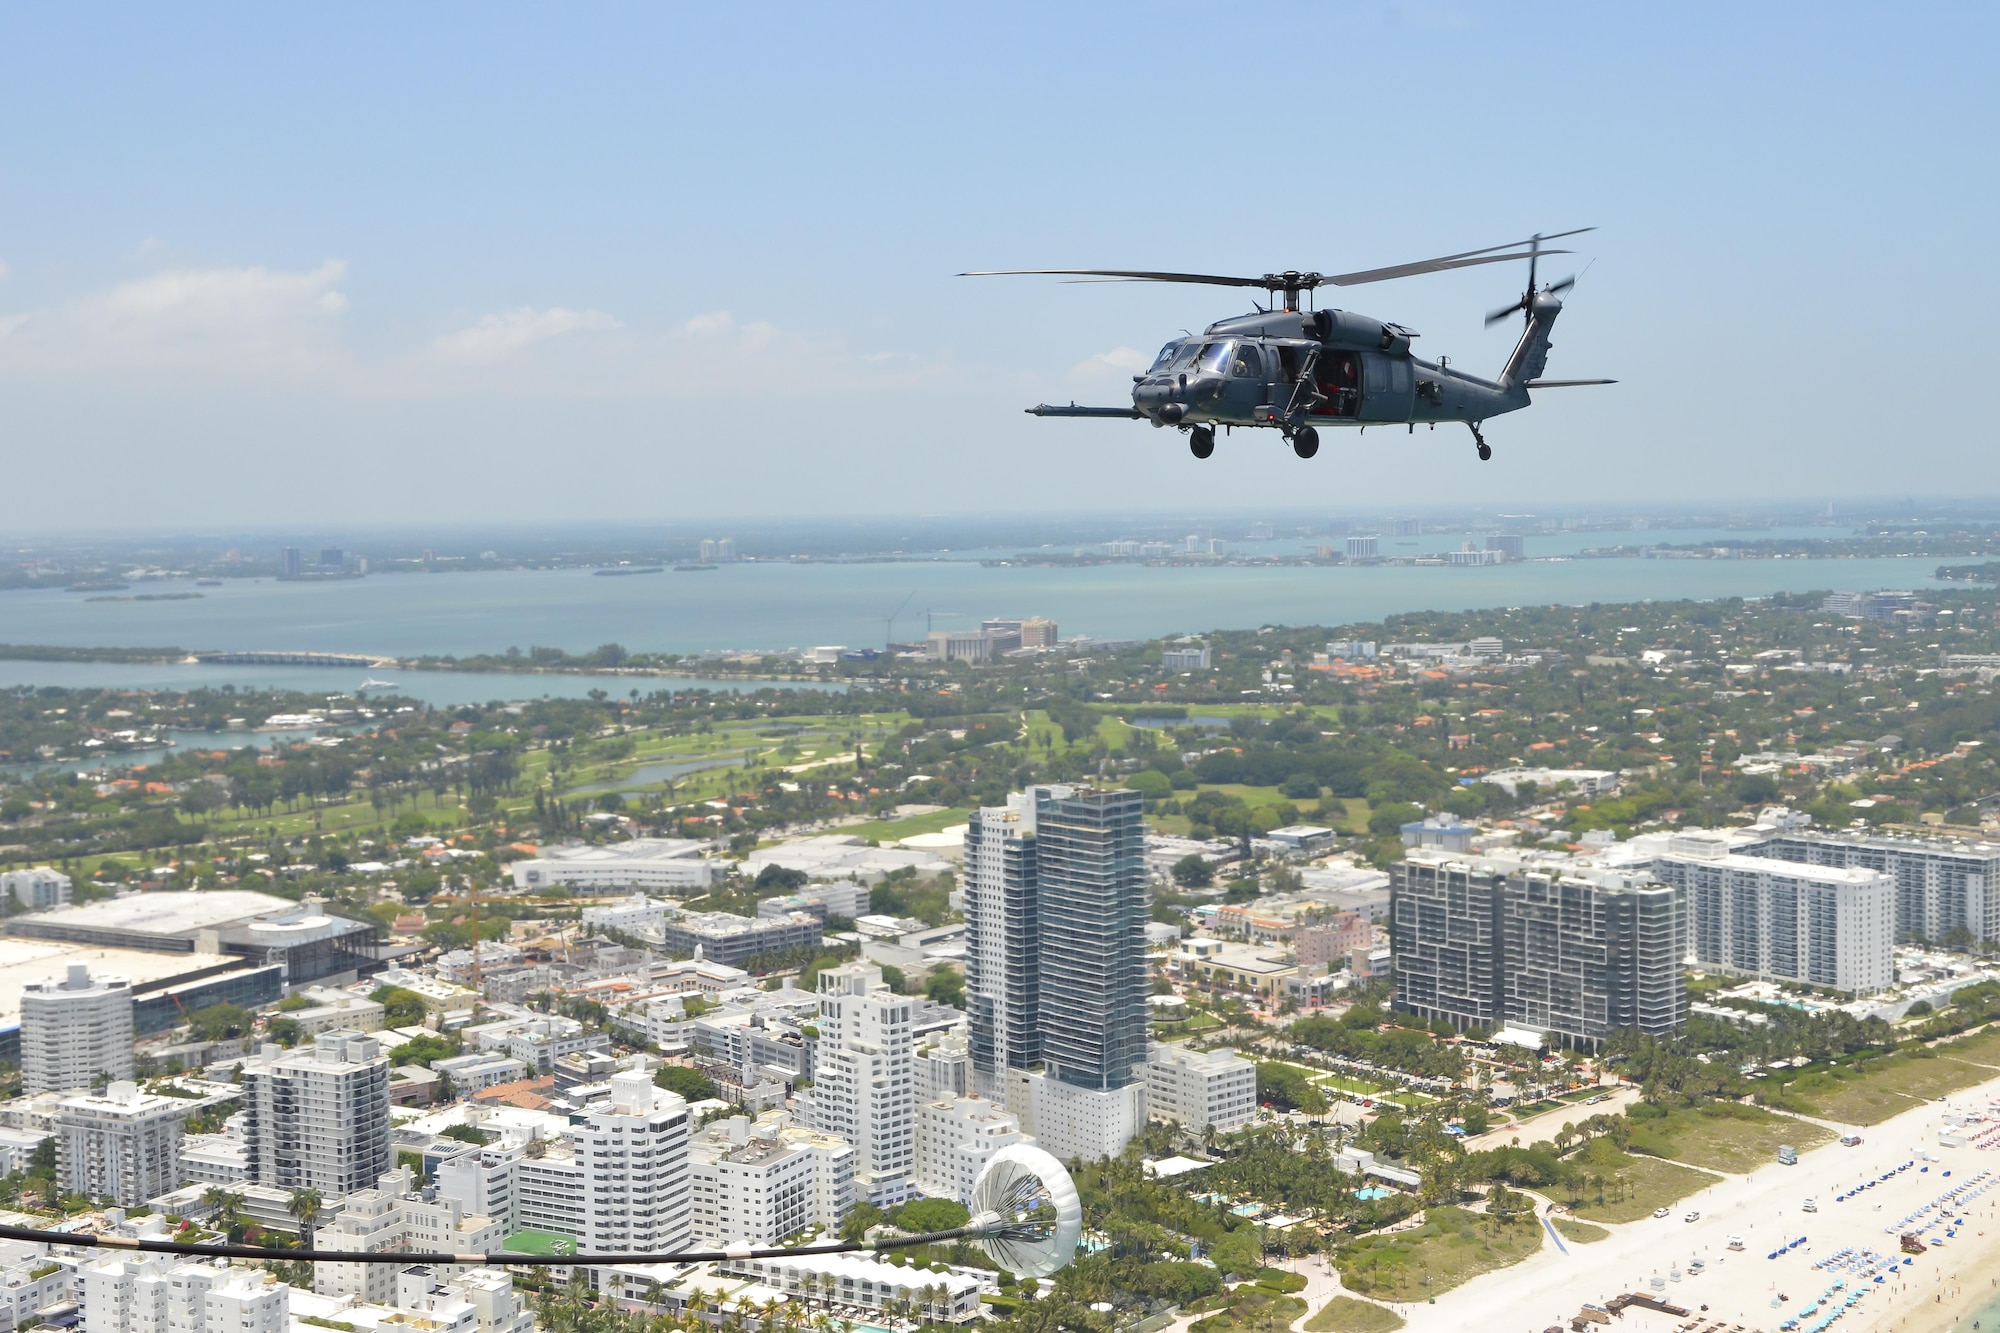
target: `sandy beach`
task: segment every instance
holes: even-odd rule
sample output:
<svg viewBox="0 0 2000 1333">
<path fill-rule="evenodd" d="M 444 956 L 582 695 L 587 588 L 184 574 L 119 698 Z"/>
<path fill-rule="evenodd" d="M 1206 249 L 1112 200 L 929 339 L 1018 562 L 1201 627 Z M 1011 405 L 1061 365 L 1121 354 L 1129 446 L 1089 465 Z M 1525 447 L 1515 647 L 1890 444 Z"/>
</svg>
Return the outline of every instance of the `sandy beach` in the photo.
<svg viewBox="0 0 2000 1333">
<path fill-rule="evenodd" d="M 1827 1333 L 1943 1333 L 1980 1317 L 1987 1331 L 1999 1327 L 1983 1308 L 2000 1299 L 2000 1152 L 1939 1146 L 1939 1133 L 1948 1110 L 1983 1112 L 2000 1091 L 1998 1078 L 1940 1102 L 1922 1105 L 1877 1126 L 1853 1129 L 1864 1141 L 1852 1149 L 1835 1143 L 1804 1153 L 1793 1167 L 1772 1163 L 1744 1176 L 1731 1176 L 1675 1205 L 1670 1217 L 1612 1226 L 1610 1238 L 1587 1245 L 1560 1239 L 1546 1229 L 1542 1250 L 1519 1265 L 1475 1280 L 1426 1304 L 1398 1305 L 1414 1333 L 1450 1333 L 1475 1328 L 1498 1333 L 1533 1333 L 1568 1324 L 1585 1302 L 1603 1303 L 1622 1292 L 1645 1292 L 1687 1309 L 1698 1330 L 1712 1324 L 1773 1333 L 1841 1279 L 1866 1293 Z M 1966 1223 L 1952 1238 L 1901 1266 L 1902 1218 L 1983 1172 L 1995 1172 L 1980 1197 L 1957 1211 Z M 1847 1271 L 1813 1267 L 1844 1248 L 1896 1257 L 1898 1270 L 1881 1285 Z M 1632 1307 L 1613 1321 L 1635 1333 L 1670 1333 L 1688 1320 Z M 1914 1159 L 1914 1165 L 1850 1199 L 1835 1197 Z M 1769 1254 L 1801 1236 L 1807 1240 L 1774 1260 Z M 1742 1237 L 1743 1250 L 1729 1249 L 1730 1236 Z M 1824 1305 L 1801 1328 L 1829 1313 Z M 1943 1235 L 1942 1228 L 1924 1228 L 1922 1236 Z M 1819 1211 L 1802 1211 L 1811 1197 Z"/>
</svg>

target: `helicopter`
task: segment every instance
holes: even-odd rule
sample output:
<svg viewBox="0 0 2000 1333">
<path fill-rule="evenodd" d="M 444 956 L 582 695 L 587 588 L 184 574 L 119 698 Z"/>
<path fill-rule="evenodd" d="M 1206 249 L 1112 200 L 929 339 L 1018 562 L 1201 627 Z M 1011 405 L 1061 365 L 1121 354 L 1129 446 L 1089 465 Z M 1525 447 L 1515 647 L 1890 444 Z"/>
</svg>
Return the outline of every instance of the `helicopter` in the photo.
<svg viewBox="0 0 2000 1333">
<path fill-rule="evenodd" d="M 1145 374 L 1135 375 L 1130 408 L 1040 404 L 1025 411 L 1039 417 L 1142 419 L 1186 432 L 1193 457 L 1206 460 L 1214 453 L 1216 427 L 1276 428 L 1301 460 L 1316 456 L 1321 426 L 1415 425 L 1457 422 L 1469 427 L 1479 460 L 1493 457 L 1481 427 L 1488 419 L 1530 406 L 1530 390 L 1616 383 L 1611 379 L 1542 380 L 1550 346 L 1549 333 L 1575 276 L 1537 287 L 1537 267 L 1542 257 L 1572 253 L 1543 244 L 1594 230 L 1587 227 L 1405 264 L 1333 275 L 1292 270 L 1249 277 L 1134 270 L 1062 269 L 973 271 L 958 276 L 1042 275 L 1087 282 L 1162 282 L 1262 289 L 1270 301 L 1254 313 L 1213 322 L 1202 333 L 1169 340 Z M 1525 320 L 1522 336 L 1495 380 L 1452 367 L 1444 355 L 1432 363 L 1411 354 L 1415 330 L 1345 310 L 1311 308 L 1318 288 L 1352 286 L 1519 259 L 1529 261 L 1528 285 L 1518 301 L 1486 315 L 1488 327 L 1519 311 Z"/>
</svg>

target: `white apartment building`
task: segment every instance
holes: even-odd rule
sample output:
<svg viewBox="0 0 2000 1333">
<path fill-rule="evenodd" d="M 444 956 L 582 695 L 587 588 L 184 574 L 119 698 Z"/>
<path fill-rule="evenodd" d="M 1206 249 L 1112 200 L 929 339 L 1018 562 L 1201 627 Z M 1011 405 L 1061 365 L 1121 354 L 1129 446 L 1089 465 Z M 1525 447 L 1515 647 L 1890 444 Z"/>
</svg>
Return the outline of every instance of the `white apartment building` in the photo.
<svg viewBox="0 0 2000 1333">
<path fill-rule="evenodd" d="M 686 1102 L 678 1095 L 656 1087 L 646 1071 L 626 1071 L 612 1076 L 610 1100 L 590 1107 L 570 1130 L 575 1156 L 583 1169 L 584 1205 L 580 1244 L 586 1252 L 627 1251 L 670 1251 L 687 1246 L 690 1235 L 688 1157 L 690 1118 Z"/>
<path fill-rule="evenodd" d="M 907 1304 L 920 1312 L 926 1322 L 964 1324 L 980 1315 L 979 1279 L 961 1271 L 938 1272 L 886 1263 L 876 1259 L 846 1254 L 804 1254 L 774 1258 L 730 1260 L 717 1264 L 716 1274 L 750 1279 L 809 1304 L 830 1289 L 837 1303 L 884 1314 Z"/>
<path fill-rule="evenodd" d="M 0 1329 L 16 1330 L 47 1307 L 71 1302 L 76 1297 L 76 1275 L 74 1265 L 60 1265 L 49 1262 L 49 1246 L 29 1242 L 0 1241 Z"/>
<path fill-rule="evenodd" d="M 690 1212 L 694 1244 L 705 1247 L 744 1245 L 768 1247 L 812 1226 L 837 1227 L 852 1199 L 852 1147 L 830 1135 L 781 1131 L 767 1119 L 753 1124 L 747 1116 L 736 1116 L 696 1137 L 689 1151 Z M 845 1178 L 845 1201 L 840 1200 L 840 1181 Z"/>
<path fill-rule="evenodd" d="M 143 1091 L 133 1082 L 117 1081 L 102 1094 L 79 1093 L 60 1101 L 56 1127 L 58 1142 L 58 1176 L 67 1191 L 93 1197 L 108 1197 L 121 1206 L 134 1207 L 182 1185 L 180 1146 L 186 1102 Z"/>
<path fill-rule="evenodd" d="M 1257 1105 L 1255 1064 L 1226 1049 L 1195 1051 L 1177 1045 L 1154 1043 L 1146 1070 L 1149 1115 L 1154 1119 L 1178 1122 L 1183 1128 L 1200 1133 L 1210 1128 L 1226 1132 L 1242 1128 L 1254 1115 Z"/>
<path fill-rule="evenodd" d="M 534 1315 L 516 1295 L 511 1276 L 504 1270 L 484 1267 L 437 1270 L 420 1266 L 398 1271 L 395 1308 L 426 1315 L 441 1323 L 456 1323 L 459 1307 L 470 1307 L 473 1326 L 480 1333 L 534 1333 Z"/>
<path fill-rule="evenodd" d="M 315 1249 L 375 1252 L 402 1250 L 458 1254 L 490 1253 L 500 1249 L 507 1233 L 504 1219 L 466 1213 L 461 1202 L 434 1189 L 416 1191 L 408 1166 L 401 1166 L 381 1178 L 375 1187 L 349 1193 L 340 1214 L 314 1232 Z M 322 1263 L 314 1266 L 314 1290 L 323 1295 L 350 1297 L 376 1304 L 386 1304 L 395 1298 L 398 1269 L 388 1264 Z"/>
<path fill-rule="evenodd" d="M 1766 980 L 1805 982 L 1863 995 L 1883 990 L 1894 983 L 1893 948 L 1896 936 L 1897 886 L 1891 877 L 1872 869 L 1819 866 L 1726 852 L 1724 840 L 1694 835 L 1674 837 L 1652 867 L 1656 877 L 1682 890 L 1689 954 L 1702 966 Z"/>
<path fill-rule="evenodd" d="M 584 907 L 581 913 L 581 924 L 585 932 L 606 929 L 632 934 L 658 929 L 664 921 L 668 904 L 638 893 L 630 897 L 613 903 Z"/>
<path fill-rule="evenodd" d="M 392 1162 L 388 1091 L 389 1065 L 376 1040 L 358 1032 L 339 1030 L 317 1035 L 312 1046 L 289 1051 L 269 1044 L 243 1066 L 244 1101 L 247 1115 L 246 1137 L 252 1177 L 258 1184 L 286 1189 L 315 1188 L 332 1197 L 371 1187 L 388 1171 Z"/>
<path fill-rule="evenodd" d="M 539 857 L 515 862 L 510 866 L 517 889 L 533 892 L 556 885 L 603 889 L 629 889 L 641 894 L 657 892 L 677 897 L 707 889 L 717 877 L 714 864 L 700 857 L 706 844 L 696 840 L 640 838 L 597 846 L 542 847 Z"/>
<path fill-rule="evenodd" d="M 72 881 L 69 875 L 46 866 L 0 873 L 0 896 L 11 895 L 23 910 L 35 911 L 68 904 L 71 900 Z"/>
<path fill-rule="evenodd" d="M 964 1032 L 950 1031 L 935 1040 L 927 1040 L 919 1045 L 913 1056 L 917 1099 L 919 1103 L 964 1097 L 974 1090 L 968 1037 Z"/>
<path fill-rule="evenodd" d="M 926 1196 L 948 1198 L 970 1205 L 974 1183 L 995 1151 L 1012 1144 L 1034 1141 L 1022 1132 L 1019 1118 L 982 1097 L 943 1098 L 918 1105 L 916 1186 Z"/>
<path fill-rule="evenodd" d="M 520 1060 L 498 1052 L 475 1052 L 433 1061 L 430 1067 L 436 1073 L 449 1078 L 454 1089 L 461 1094 L 474 1093 L 502 1084 L 520 1081 L 529 1075 L 528 1066 Z"/>
<path fill-rule="evenodd" d="M 857 1193 L 878 1206 L 897 1205 L 912 1196 L 915 1161 L 915 1091 L 912 1024 L 918 1000 L 891 992 L 877 966 L 858 962 L 819 973 L 820 1039 L 814 1086 L 797 1099 L 807 1126 L 838 1136 L 856 1147 L 855 1177 Z"/>
<path fill-rule="evenodd" d="M 1146 1124 L 1146 1084 L 1142 1079 L 1121 1087 L 1101 1090 L 1077 1087 L 1037 1071 L 1006 1071 L 1007 1108 L 1019 1117 L 1024 1130 L 1033 1135 L 1036 1144 L 1064 1161 L 1075 1159 L 1091 1162 L 1117 1157 Z"/>
<path fill-rule="evenodd" d="M 513 1228 L 537 1230 L 578 1237 L 584 1234 L 587 1222 L 585 1168 L 570 1141 L 545 1143 L 540 1156 L 523 1156 L 512 1164 Z"/>
<path fill-rule="evenodd" d="M 517 1226 L 514 1204 L 515 1165 L 526 1156 L 527 1148 L 524 1142 L 504 1143 L 473 1147 L 438 1164 L 432 1175 L 439 1196 L 456 1199 L 466 1213 L 486 1216 L 502 1221 L 510 1232 Z"/>
<path fill-rule="evenodd" d="M 225 1134 L 183 1137 L 180 1149 L 181 1172 L 186 1182 L 229 1186 L 249 1181 L 250 1177 L 247 1146 L 242 1140 Z"/>
<path fill-rule="evenodd" d="M 118 1081 L 134 1077 L 133 998 L 129 979 L 117 976 L 91 977 L 87 964 L 70 964 L 65 979 L 27 983 L 21 994 L 21 1058 L 24 1094 L 90 1089 L 101 1074 Z"/>
<path fill-rule="evenodd" d="M 290 1288 L 265 1271 L 227 1267 L 227 1261 L 177 1263 L 163 1255 L 138 1258 L 107 1258 L 84 1264 L 78 1271 L 80 1327 L 87 1333 L 288 1333 Z"/>
</svg>

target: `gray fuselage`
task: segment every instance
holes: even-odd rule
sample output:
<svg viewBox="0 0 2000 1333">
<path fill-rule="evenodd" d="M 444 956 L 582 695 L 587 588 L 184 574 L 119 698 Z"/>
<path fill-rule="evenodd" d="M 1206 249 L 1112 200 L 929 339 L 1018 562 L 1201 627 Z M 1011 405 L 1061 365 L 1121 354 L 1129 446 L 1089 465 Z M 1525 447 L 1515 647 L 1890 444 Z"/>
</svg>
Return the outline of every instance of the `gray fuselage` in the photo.
<svg viewBox="0 0 2000 1333">
<path fill-rule="evenodd" d="M 1133 409 L 1159 426 L 1204 424 L 1285 427 L 1453 422 L 1476 423 L 1529 406 L 1529 383 L 1541 374 L 1547 360 L 1549 329 L 1562 306 L 1559 297 L 1536 293 L 1521 340 L 1496 381 L 1410 354 L 1411 331 L 1346 311 L 1270 311 L 1217 321 L 1200 335 L 1169 341 L 1146 374 L 1134 377 Z"/>
</svg>

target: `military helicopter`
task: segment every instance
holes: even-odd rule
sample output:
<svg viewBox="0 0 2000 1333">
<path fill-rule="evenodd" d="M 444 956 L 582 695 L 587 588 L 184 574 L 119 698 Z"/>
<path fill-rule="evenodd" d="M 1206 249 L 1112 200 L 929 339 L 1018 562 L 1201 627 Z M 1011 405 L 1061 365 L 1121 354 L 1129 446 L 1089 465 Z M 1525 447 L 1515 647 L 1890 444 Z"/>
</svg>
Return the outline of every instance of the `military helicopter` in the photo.
<svg viewBox="0 0 2000 1333">
<path fill-rule="evenodd" d="M 1572 252 L 1543 244 L 1596 229 L 1583 228 L 1421 261 L 1334 275 L 1294 271 L 1246 277 L 1150 271 L 1079 269 L 976 271 L 958 276 L 1049 275 L 1084 281 L 1166 282 L 1262 289 L 1272 300 L 1252 314 L 1217 321 L 1200 334 L 1169 340 L 1147 372 L 1135 376 L 1130 408 L 1040 404 L 1025 411 L 1039 417 L 1144 419 L 1186 432 L 1192 455 L 1204 460 L 1215 452 L 1215 426 L 1276 428 L 1301 460 L 1312 458 L 1319 449 L 1319 427 L 1400 424 L 1462 423 L 1470 429 L 1479 460 L 1493 456 L 1481 428 L 1487 419 L 1530 406 L 1530 390 L 1616 383 L 1610 379 L 1541 380 L 1550 347 L 1549 334 L 1574 276 L 1536 287 L 1539 258 Z M 1321 286 L 1344 287 L 1519 259 L 1529 261 L 1529 284 L 1519 300 L 1486 316 L 1488 326 L 1521 311 L 1526 328 L 1496 380 L 1452 367 L 1443 355 L 1432 363 L 1410 354 L 1416 331 L 1345 310 L 1300 308 Z"/>
</svg>

